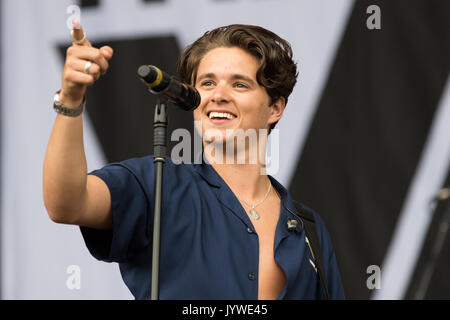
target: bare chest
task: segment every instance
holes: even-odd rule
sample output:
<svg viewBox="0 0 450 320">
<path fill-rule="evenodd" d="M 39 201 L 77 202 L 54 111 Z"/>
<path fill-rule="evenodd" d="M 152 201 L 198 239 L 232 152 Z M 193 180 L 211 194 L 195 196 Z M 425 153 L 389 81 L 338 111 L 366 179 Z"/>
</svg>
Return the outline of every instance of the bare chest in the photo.
<svg viewBox="0 0 450 320">
<path fill-rule="evenodd" d="M 274 245 L 275 233 L 280 213 L 280 202 L 279 198 L 273 197 L 262 205 L 255 208 L 261 217 L 257 221 L 249 216 L 249 209 L 244 206 L 248 214 L 258 236 L 259 246 L 259 259 L 258 282 L 258 299 L 275 299 L 278 297 L 286 282 L 286 278 L 284 272 L 275 261 L 274 256 Z"/>
</svg>

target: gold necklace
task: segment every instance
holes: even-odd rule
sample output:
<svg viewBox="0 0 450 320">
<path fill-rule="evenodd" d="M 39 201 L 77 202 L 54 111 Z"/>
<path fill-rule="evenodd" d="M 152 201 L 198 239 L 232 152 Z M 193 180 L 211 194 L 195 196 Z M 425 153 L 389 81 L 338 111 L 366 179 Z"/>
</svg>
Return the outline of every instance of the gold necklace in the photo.
<svg viewBox="0 0 450 320">
<path fill-rule="evenodd" d="M 269 187 L 266 193 L 264 198 L 259 202 L 255 204 L 249 204 L 245 201 L 241 199 L 240 200 L 249 207 L 251 207 L 251 208 L 248 213 L 252 219 L 258 220 L 260 217 L 259 213 L 255 210 L 256 207 L 261 204 L 265 201 L 269 193 L 271 188 L 271 184 L 269 180 Z"/>
</svg>

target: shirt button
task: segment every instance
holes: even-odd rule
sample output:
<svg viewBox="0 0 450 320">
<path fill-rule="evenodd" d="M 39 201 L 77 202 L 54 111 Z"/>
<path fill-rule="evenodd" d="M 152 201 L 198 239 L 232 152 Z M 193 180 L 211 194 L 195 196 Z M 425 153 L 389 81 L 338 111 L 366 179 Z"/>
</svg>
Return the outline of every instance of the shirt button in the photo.
<svg viewBox="0 0 450 320">
<path fill-rule="evenodd" d="M 253 233 L 253 232 L 250 227 L 247 227 L 247 231 L 249 234 Z"/>
<path fill-rule="evenodd" d="M 254 280 L 255 278 L 255 274 L 253 273 L 249 273 L 248 276 L 249 280 Z"/>
</svg>

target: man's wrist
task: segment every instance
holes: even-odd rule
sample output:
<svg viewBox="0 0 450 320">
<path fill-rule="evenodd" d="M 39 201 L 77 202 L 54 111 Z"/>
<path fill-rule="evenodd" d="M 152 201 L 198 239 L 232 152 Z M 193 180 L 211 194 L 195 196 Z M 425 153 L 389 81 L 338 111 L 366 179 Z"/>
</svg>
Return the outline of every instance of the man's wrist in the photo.
<svg viewBox="0 0 450 320">
<path fill-rule="evenodd" d="M 64 106 L 75 109 L 79 107 L 84 101 L 85 97 L 83 95 L 81 98 L 77 98 L 75 99 L 69 95 L 69 96 L 64 93 L 66 92 L 62 89 L 57 92 L 58 93 L 59 91 L 59 100 Z"/>
<path fill-rule="evenodd" d="M 83 97 L 83 101 L 79 102 L 70 101 L 70 99 L 66 99 L 62 94 L 61 96 L 61 90 L 60 90 L 58 91 L 57 91 L 54 97 L 54 102 L 53 106 L 55 111 L 60 114 L 67 116 L 75 117 L 80 115 L 83 111 L 86 103 L 86 101 L 85 97 Z"/>
</svg>

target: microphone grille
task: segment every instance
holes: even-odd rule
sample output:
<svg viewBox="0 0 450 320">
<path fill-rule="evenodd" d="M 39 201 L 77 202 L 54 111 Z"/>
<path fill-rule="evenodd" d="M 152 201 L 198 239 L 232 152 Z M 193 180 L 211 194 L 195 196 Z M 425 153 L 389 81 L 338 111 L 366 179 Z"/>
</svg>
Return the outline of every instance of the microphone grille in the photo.
<svg viewBox="0 0 450 320">
<path fill-rule="evenodd" d="M 158 73 L 155 67 L 147 65 L 143 65 L 139 67 L 137 72 L 139 77 L 143 79 L 146 83 L 150 84 L 154 82 L 158 77 Z"/>
</svg>

